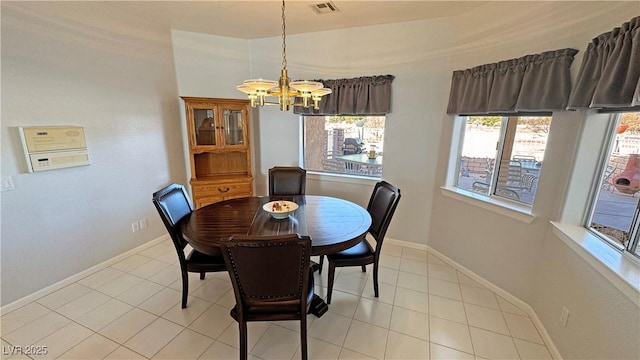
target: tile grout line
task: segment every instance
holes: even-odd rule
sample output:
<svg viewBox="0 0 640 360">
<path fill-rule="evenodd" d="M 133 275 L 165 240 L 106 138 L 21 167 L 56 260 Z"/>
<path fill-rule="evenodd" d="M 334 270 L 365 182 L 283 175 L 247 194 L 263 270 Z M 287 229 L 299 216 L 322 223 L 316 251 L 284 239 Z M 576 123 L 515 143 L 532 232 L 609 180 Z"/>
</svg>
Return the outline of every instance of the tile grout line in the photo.
<svg viewBox="0 0 640 360">
<path fill-rule="evenodd" d="M 55 291 L 58 291 L 75 283 L 90 290 L 87 293 L 94 291 L 109 298 L 105 303 L 111 300 L 119 301 L 131 307 L 128 311 L 114 319 L 110 323 L 103 326 L 99 329 L 93 330 L 75 320 L 70 318 L 57 310 L 75 300 L 75 299 L 70 300 L 60 305 L 55 310 L 42 303 L 38 302 L 49 294 L 40 297 L 24 305 L 35 303 L 51 312 L 60 316 L 69 321 L 68 324 L 50 334 L 44 336 L 43 339 L 58 331 L 71 323 L 74 323 L 91 332 L 89 336 L 65 351 L 63 354 L 68 352 L 95 334 L 116 343 L 119 347 L 114 350 L 110 354 L 116 351 L 120 347 L 123 347 L 135 353 L 138 353 L 134 350 L 129 348 L 124 344 L 155 322 L 161 319 L 181 327 L 181 331 L 160 348 L 152 357 L 157 355 L 160 352 L 181 334 L 188 329 L 204 336 L 209 339 L 213 340 L 212 345 L 217 342 L 230 346 L 230 345 L 220 341 L 216 338 L 213 338 L 196 330 L 188 328 L 189 326 L 203 316 L 209 309 L 226 296 L 227 291 L 214 302 L 209 303 L 208 307 L 186 325 L 179 323 L 164 317 L 168 312 L 172 311 L 177 304 L 173 305 L 161 314 L 157 315 L 139 306 L 155 296 L 159 293 L 168 289 L 173 291 L 177 290 L 170 286 L 176 282 L 174 281 L 166 285 L 165 285 L 131 273 L 131 272 L 138 268 L 145 265 L 143 264 L 134 269 L 130 269 L 126 271 L 113 267 L 112 266 L 113 264 L 105 268 L 110 268 L 110 267 L 123 273 L 114 279 L 110 280 L 99 286 L 93 287 L 80 283 L 80 281 L 102 270 L 99 270 L 64 286 Z M 127 274 L 152 283 L 161 286 L 161 289 L 137 304 L 133 305 L 117 298 L 119 294 L 115 296 L 105 293 L 98 289 L 106 284 L 116 280 L 125 274 Z M 114 341 L 98 332 L 113 322 L 119 319 L 133 309 L 136 309 L 152 315 L 154 319 L 149 323 L 130 337 L 121 343 L 122 342 Z M 395 304 L 395 296 L 392 304 L 387 304 L 392 307 L 388 326 L 384 327 L 367 321 L 363 321 L 355 319 L 358 309 L 361 305 L 360 301 L 365 298 L 369 300 L 376 301 L 378 300 L 362 296 L 367 286 L 365 285 L 359 290 L 359 294 L 345 293 L 358 297 L 359 299 L 352 314 L 347 317 L 350 321 L 345 335 L 341 342 L 339 354 L 342 354 L 343 350 L 355 351 L 344 347 L 349 334 L 353 327 L 355 321 L 360 321 L 365 324 L 378 327 L 385 330 L 385 335 L 384 356 L 386 356 L 388 349 L 389 335 L 391 331 L 391 319 L 396 308 L 400 309 L 404 309 L 408 311 L 416 311 Z M 513 336 L 513 332 L 506 319 L 506 314 L 517 316 L 527 319 L 533 322 L 527 312 L 523 310 L 525 316 L 518 314 L 513 314 L 509 312 L 505 312 L 497 298 L 498 295 L 493 291 L 479 284 L 478 288 L 488 290 L 491 294 L 498 304 L 498 308 L 501 313 L 501 318 L 505 323 L 510 334 L 511 342 L 519 355 L 520 356 L 520 351 L 515 343 L 515 339 L 517 339 L 541 346 L 544 346 L 546 350 L 550 353 L 547 345 L 542 337 L 543 344 L 539 344 L 528 340 Z M 497 310 L 483 305 L 481 305 L 465 302 L 463 296 L 462 299 L 463 309 L 465 313 L 467 331 L 471 340 L 472 349 L 475 357 L 476 355 L 476 346 L 471 335 L 471 327 L 485 331 L 501 335 L 506 335 L 492 330 L 470 325 L 469 320 L 469 316 L 467 310 L 467 304 L 477 306 L 488 309 Z M 385 284 L 394 287 L 394 292 L 399 288 L 413 290 L 403 286 L 399 286 L 397 282 L 400 274 L 403 272 L 420 276 L 424 276 L 428 280 L 432 279 L 429 275 L 428 270 L 426 276 L 419 273 L 408 272 L 401 269 L 397 269 L 390 267 L 381 266 L 381 270 L 384 268 L 397 272 L 396 280 L 396 284 Z M 428 304 L 429 308 L 427 309 L 428 323 L 429 330 L 431 327 L 431 315 L 432 317 L 461 324 L 454 320 L 452 320 L 431 314 L 431 304 Z M 447 279 L 438 279 L 440 280 L 456 284 L 462 296 L 462 284 L 460 281 L 459 271 L 456 267 L 448 265 L 444 265 L 450 267 L 457 271 L 457 282 L 451 281 Z M 449 301 L 458 301 L 458 300 L 443 296 L 429 293 L 429 287 L 427 287 L 427 293 L 418 292 L 428 297 L 431 295 L 440 297 Z M 423 263 L 430 264 L 428 258 L 423 261 L 412 257 L 407 257 L 399 256 L 400 261 L 404 259 Z M 154 257 L 150 257 L 142 254 L 135 253 L 130 256 L 139 255 L 154 260 L 168 264 L 168 266 L 172 266 L 176 264 L 160 260 Z M 37 321 L 42 318 L 42 315 L 24 324 L 17 328 L 12 330 L 12 332 L 22 328 L 27 325 Z M 429 354 L 431 354 L 432 344 L 436 344 L 431 341 L 431 331 L 430 331 L 428 343 L 429 345 Z M 368 270 L 366 277 L 366 283 L 369 283 L 372 279 L 372 273 Z M 95 310 L 105 304 L 101 304 L 78 317 L 79 318 Z M 260 337 L 251 350 L 251 351 L 255 349 L 255 345 L 265 336 L 268 331 L 268 328 Z M 231 322 L 220 334 L 220 336 L 226 332 L 230 326 L 234 326 L 235 322 Z M 398 333 L 418 340 L 424 341 L 424 339 L 418 338 L 412 335 L 402 333 Z M 190 297 L 199 299 L 206 302 L 210 302 L 207 299 L 204 299 L 195 295 L 189 295 Z M 463 352 L 465 351 L 438 344 L 437 345 Z M 195 291 L 206 284 L 201 284 L 200 287 L 193 289 L 189 292 Z M 540 334 L 538 329 L 534 322 L 534 327 L 539 336 Z M 119 293 L 122 294 L 135 286 L 135 285 Z M 269 323 L 269 328 L 278 324 L 273 324 Z M 469 284 L 463 284 L 472 287 L 477 287 Z M 509 300 L 503 299 L 508 303 L 512 304 Z M 335 313 L 336 315 L 345 316 L 340 313 Z M 130 257 L 127 257 L 120 260 L 123 261 Z M 3 336 L 3 340 L 10 344 Z M 161 256 L 167 255 L 165 251 Z M 317 340 L 325 342 L 325 340 L 317 339 Z M 198 356 L 202 356 L 206 350 Z M 436 259 L 441 260 L 437 256 Z M 312 338 L 316 339 L 315 337 L 311 336 Z M 520 309 L 517 305 L 516 308 Z M 298 344 L 298 350 L 300 347 Z"/>
</svg>

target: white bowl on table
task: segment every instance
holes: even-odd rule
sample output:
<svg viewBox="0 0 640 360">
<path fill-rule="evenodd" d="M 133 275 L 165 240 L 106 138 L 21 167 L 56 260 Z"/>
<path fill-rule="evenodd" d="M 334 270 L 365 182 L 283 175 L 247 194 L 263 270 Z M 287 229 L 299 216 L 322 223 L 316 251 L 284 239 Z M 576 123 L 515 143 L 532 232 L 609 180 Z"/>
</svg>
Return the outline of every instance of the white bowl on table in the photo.
<svg viewBox="0 0 640 360">
<path fill-rule="evenodd" d="M 279 200 L 277 201 L 272 201 L 267 203 L 263 205 L 263 210 L 267 212 L 275 219 L 285 219 L 296 210 L 298 209 L 298 204 L 290 201 Z"/>
</svg>

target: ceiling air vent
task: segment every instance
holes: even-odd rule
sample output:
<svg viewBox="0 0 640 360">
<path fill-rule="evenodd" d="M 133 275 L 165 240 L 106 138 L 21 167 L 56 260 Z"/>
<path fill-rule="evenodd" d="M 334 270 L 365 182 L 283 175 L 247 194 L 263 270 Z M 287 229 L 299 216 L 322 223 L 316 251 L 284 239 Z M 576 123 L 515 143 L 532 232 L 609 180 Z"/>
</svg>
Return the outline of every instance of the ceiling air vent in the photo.
<svg viewBox="0 0 640 360">
<path fill-rule="evenodd" d="M 332 1 L 328 1 L 330 2 L 326 2 L 315 4 L 309 6 L 318 14 L 325 14 L 329 13 L 338 12 L 339 10 L 336 6 Z"/>
</svg>

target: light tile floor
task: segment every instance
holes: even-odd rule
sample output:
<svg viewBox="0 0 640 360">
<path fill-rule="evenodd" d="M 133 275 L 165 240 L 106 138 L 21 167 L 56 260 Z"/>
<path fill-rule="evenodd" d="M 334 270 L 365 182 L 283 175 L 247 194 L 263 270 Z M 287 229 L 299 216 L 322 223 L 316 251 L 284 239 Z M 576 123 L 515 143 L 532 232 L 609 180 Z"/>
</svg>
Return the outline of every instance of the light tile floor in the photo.
<svg viewBox="0 0 640 360">
<path fill-rule="evenodd" d="M 190 295 L 187 309 L 180 308 L 181 286 L 177 257 L 171 242 L 167 240 L 143 250 L 113 265 L 2 316 L 1 321 L 2 359 L 238 359 L 238 328 L 228 313 L 235 301 L 227 273 L 209 273 L 204 281 L 190 273 Z M 308 317 L 309 359 L 552 359 L 551 355 L 533 323 L 526 313 L 430 253 L 386 243 L 381 258 L 379 299 L 374 297 L 370 265 L 364 274 L 359 267 L 337 269 L 332 305 L 322 318 Z M 252 359 L 300 359 L 299 322 L 250 323 L 249 328 L 249 346 Z M 316 293 L 326 297 L 326 271 L 315 275 Z M 19 355 L 15 350 L 19 345 L 23 352 L 46 349 L 46 354 Z"/>
</svg>

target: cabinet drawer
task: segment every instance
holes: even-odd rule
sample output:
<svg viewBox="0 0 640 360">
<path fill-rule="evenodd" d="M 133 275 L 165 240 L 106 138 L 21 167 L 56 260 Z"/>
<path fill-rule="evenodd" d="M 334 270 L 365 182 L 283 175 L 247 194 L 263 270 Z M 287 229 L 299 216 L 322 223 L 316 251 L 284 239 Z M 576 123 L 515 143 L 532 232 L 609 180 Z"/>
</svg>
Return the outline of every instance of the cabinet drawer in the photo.
<svg viewBox="0 0 640 360">
<path fill-rule="evenodd" d="M 231 195 L 219 196 L 204 196 L 196 197 L 195 200 L 195 205 L 196 209 L 214 203 L 222 201 L 231 199 L 244 197 L 249 196 L 251 196 L 251 194 L 229 194 Z"/>
<path fill-rule="evenodd" d="M 225 197 L 242 195 L 245 196 L 249 196 L 252 194 L 252 190 L 251 183 L 247 182 L 248 183 L 229 183 L 209 184 L 197 185 L 193 186 L 194 196 L 198 197 L 211 196 L 220 196 Z"/>
<path fill-rule="evenodd" d="M 205 196 L 203 197 L 195 197 L 195 208 L 198 209 L 207 205 L 217 202 L 225 200 L 224 197 L 220 196 Z"/>
</svg>

